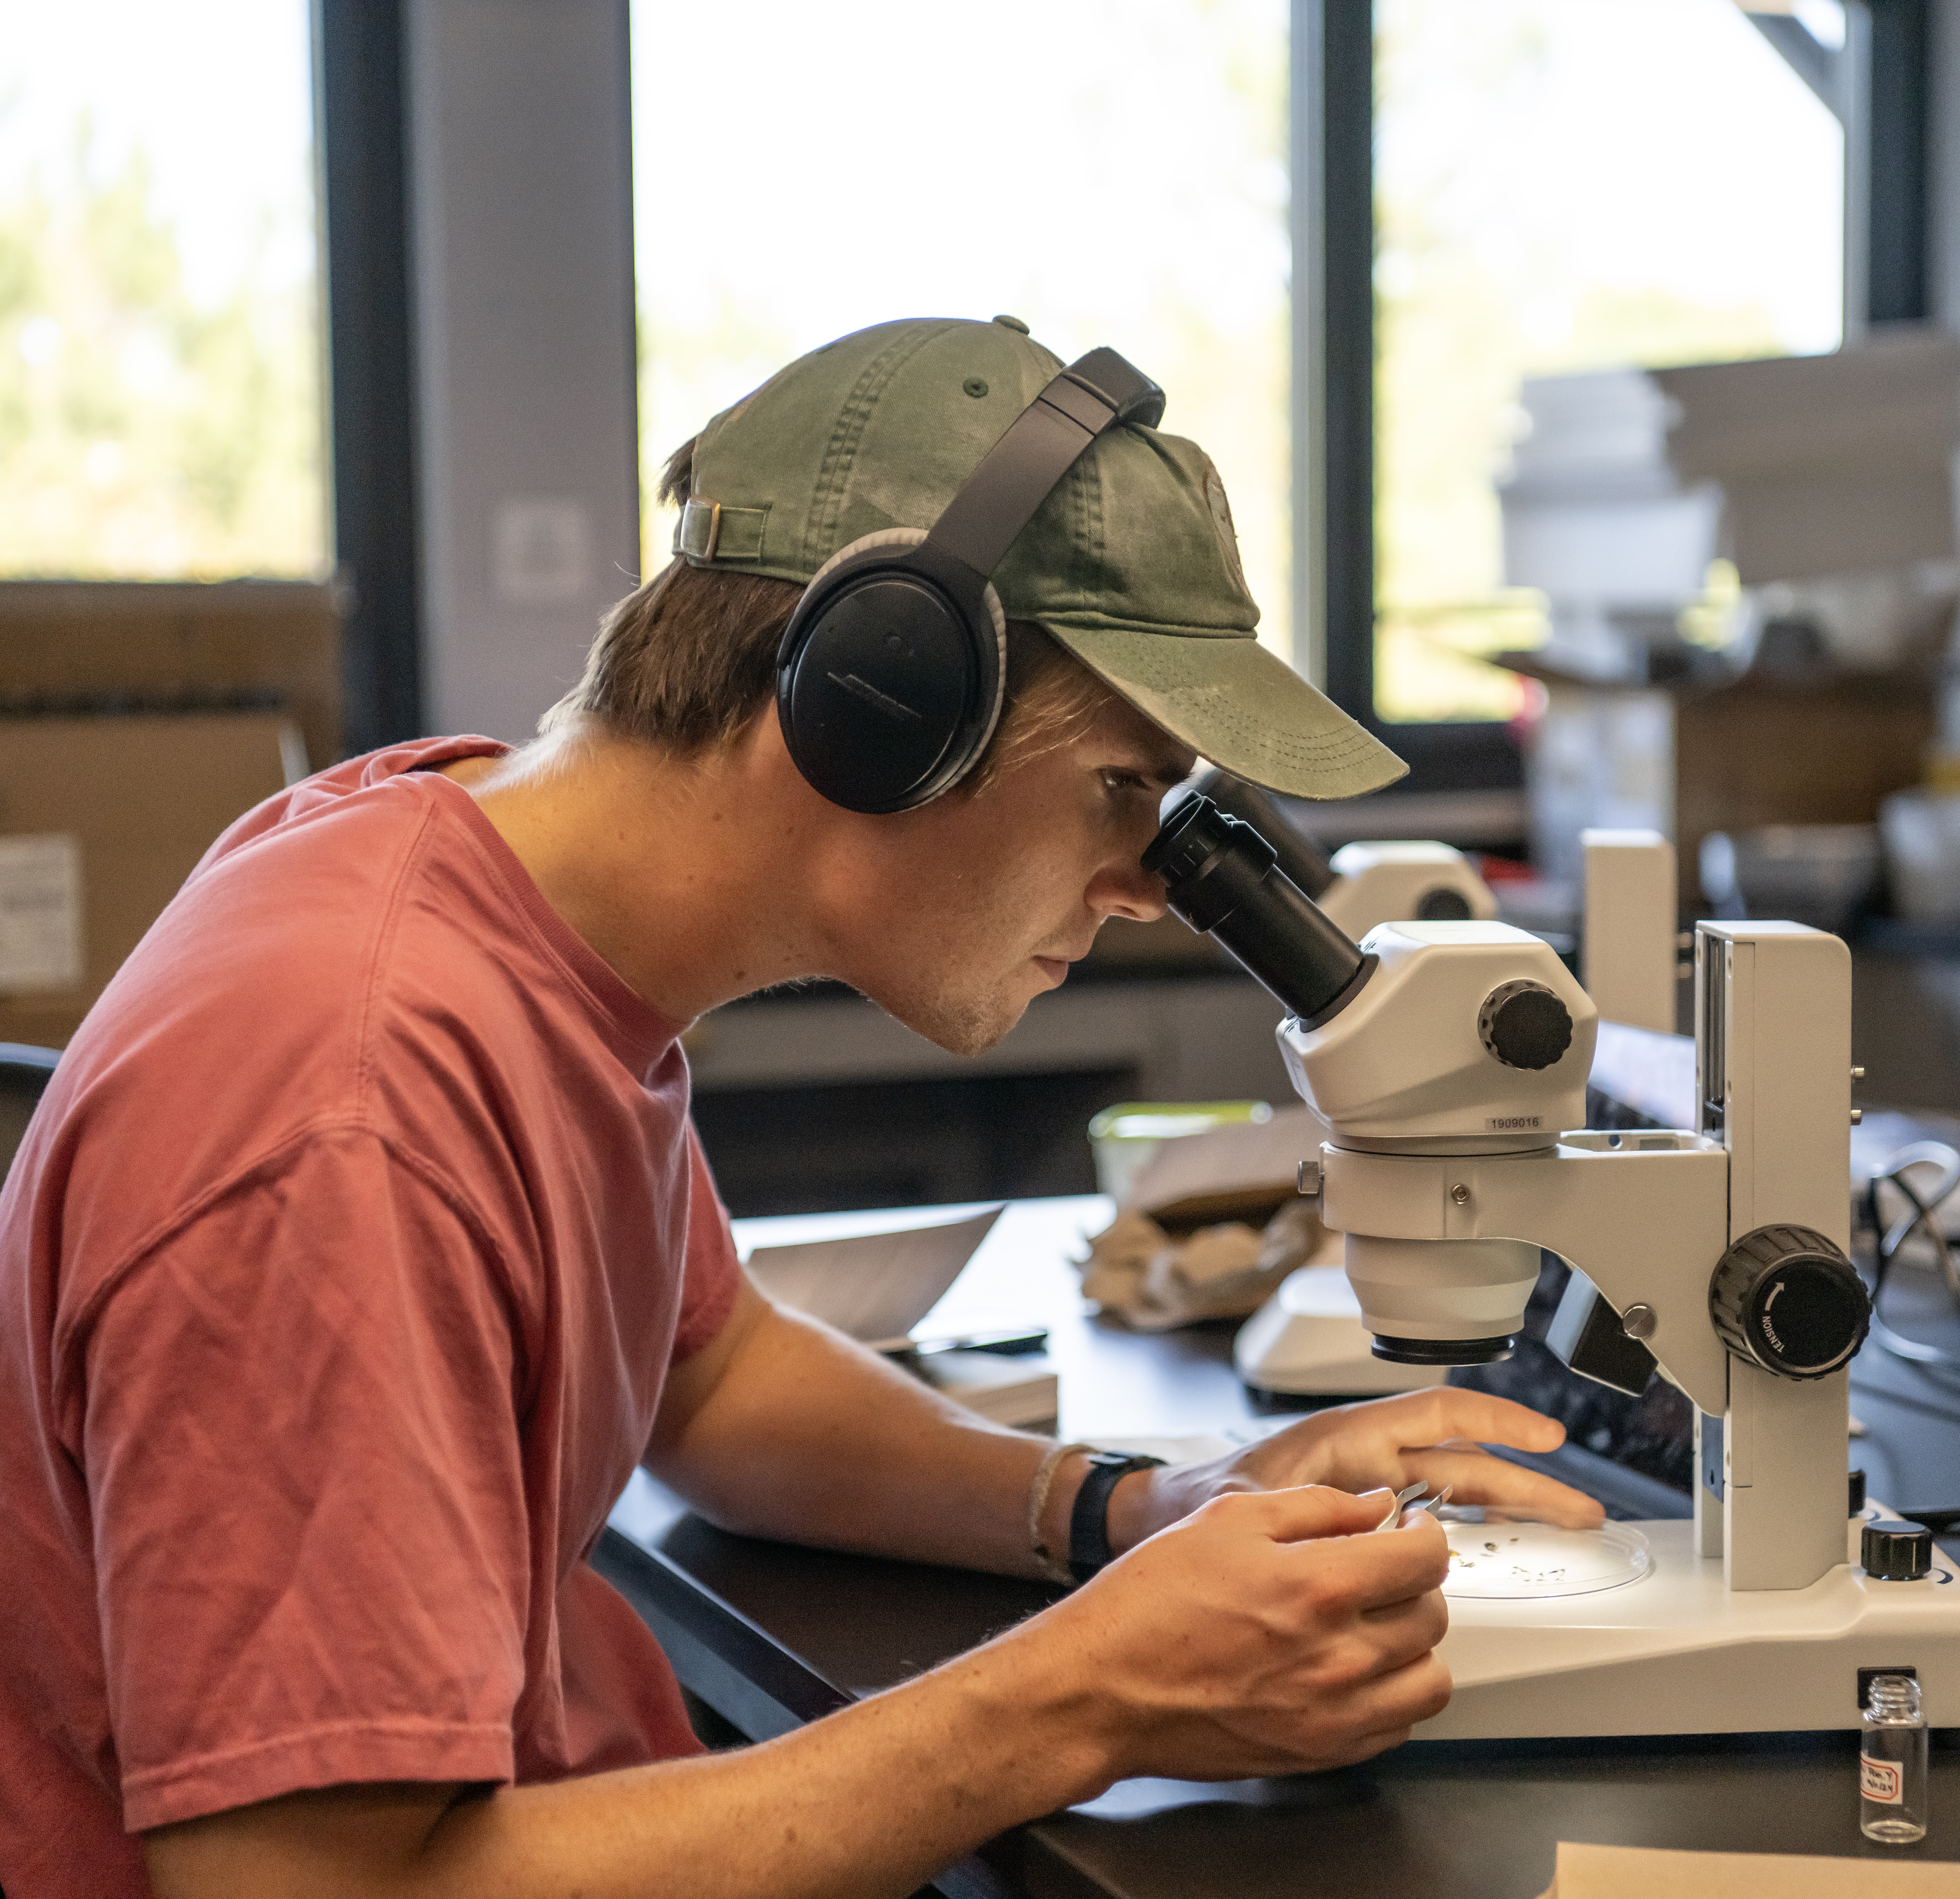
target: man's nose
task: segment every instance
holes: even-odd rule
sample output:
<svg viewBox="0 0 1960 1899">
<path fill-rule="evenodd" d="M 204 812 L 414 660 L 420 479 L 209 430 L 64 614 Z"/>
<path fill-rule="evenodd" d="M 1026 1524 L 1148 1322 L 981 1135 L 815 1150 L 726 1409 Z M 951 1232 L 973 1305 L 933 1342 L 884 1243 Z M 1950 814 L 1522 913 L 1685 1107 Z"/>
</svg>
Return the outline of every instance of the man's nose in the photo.
<svg viewBox="0 0 1960 1899">
<path fill-rule="evenodd" d="M 1166 914 L 1168 906 L 1162 879 L 1144 870 L 1138 858 L 1126 856 L 1105 866 L 1092 881 L 1087 894 L 1090 908 L 1100 918 L 1113 915 L 1142 922 L 1153 922 Z"/>
</svg>

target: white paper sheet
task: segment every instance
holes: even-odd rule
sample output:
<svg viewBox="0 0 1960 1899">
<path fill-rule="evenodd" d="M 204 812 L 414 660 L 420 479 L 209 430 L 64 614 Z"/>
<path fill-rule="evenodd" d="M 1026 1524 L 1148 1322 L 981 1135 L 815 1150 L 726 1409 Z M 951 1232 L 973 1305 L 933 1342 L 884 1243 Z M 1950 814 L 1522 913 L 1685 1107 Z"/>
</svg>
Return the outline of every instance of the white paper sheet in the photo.
<svg viewBox="0 0 1960 1899">
<path fill-rule="evenodd" d="M 998 1204 L 975 1216 L 945 1223 L 789 1245 L 757 1248 L 748 1256 L 748 1271 L 771 1299 L 819 1318 L 865 1343 L 883 1348 L 901 1344 L 951 1286 L 1004 1210 Z"/>
<path fill-rule="evenodd" d="M 80 850 L 77 838 L 65 833 L 0 836 L 0 994 L 62 990 L 80 984 L 84 973 Z"/>
</svg>

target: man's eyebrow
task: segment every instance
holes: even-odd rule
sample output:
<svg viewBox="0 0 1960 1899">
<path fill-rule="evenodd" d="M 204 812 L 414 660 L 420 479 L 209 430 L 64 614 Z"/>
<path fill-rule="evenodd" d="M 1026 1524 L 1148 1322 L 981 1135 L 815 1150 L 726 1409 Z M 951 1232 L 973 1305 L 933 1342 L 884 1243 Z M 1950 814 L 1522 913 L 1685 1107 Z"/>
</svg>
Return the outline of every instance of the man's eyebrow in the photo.
<svg viewBox="0 0 1960 1899">
<path fill-rule="evenodd" d="M 1189 777 L 1195 765 L 1195 755 L 1160 755 L 1142 767 L 1142 775 L 1147 781 L 1167 790 Z"/>
</svg>

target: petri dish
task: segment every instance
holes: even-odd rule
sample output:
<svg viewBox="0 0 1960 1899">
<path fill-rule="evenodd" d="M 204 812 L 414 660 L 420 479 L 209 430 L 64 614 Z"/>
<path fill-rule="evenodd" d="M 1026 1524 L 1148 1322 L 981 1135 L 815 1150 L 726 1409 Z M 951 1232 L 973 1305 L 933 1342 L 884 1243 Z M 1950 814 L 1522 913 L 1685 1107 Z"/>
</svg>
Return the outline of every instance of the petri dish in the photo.
<svg viewBox="0 0 1960 1899">
<path fill-rule="evenodd" d="M 1653 1563 L 1646 1536 L 1629 1525 L 1609 1522 L 1596 1530 L 1569 1530 L 1531 1521 L 1458 1521 L 1442 1523 L 1450 1548 L 1449 1571 L 1442 1586 L 1445 1598 L 1494 1600 L 1538 1598 L 1592 1593 L 1635 1582 L 1649 1573 Z"/>
</svg>

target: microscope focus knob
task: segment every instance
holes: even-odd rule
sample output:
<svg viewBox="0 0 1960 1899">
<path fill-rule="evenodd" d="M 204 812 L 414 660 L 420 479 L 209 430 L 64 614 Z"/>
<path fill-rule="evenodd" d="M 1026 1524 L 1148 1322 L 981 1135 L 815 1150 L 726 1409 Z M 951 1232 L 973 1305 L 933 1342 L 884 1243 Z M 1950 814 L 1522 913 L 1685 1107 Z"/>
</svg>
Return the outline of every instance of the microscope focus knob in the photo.
<svg viewBox="0 0 1960 1899">
<path fill-rule="evenodd" d="M 1486 1050 L 1501 1064 L 1521 1070 L 1540 1070 L 1554 1065 L 1564 1055 L 1571 1043 L 1573 1025 L 1568 1010 L 1556 993 L 1542 983 L 1520 978 L 1500 984 L 1486 997 L 1479 1011 L 1478 1033 Z"/>
<path fill-rule="evenodd" d="M 1814 1230 L 1790 1224 L 1757 1228 L 1731 1245 L 1715 1269 L 1710 1285 L 1709 1309 L 1714 1328 L 1732 1353 L 1778 1376 L 1798 1380 L 1821 1378 L 1845 1365 L 1865 1340 L 1870 1319 L 1870 1300 L 1852 1264 L 1831 1240 Z"/>
</svg>

